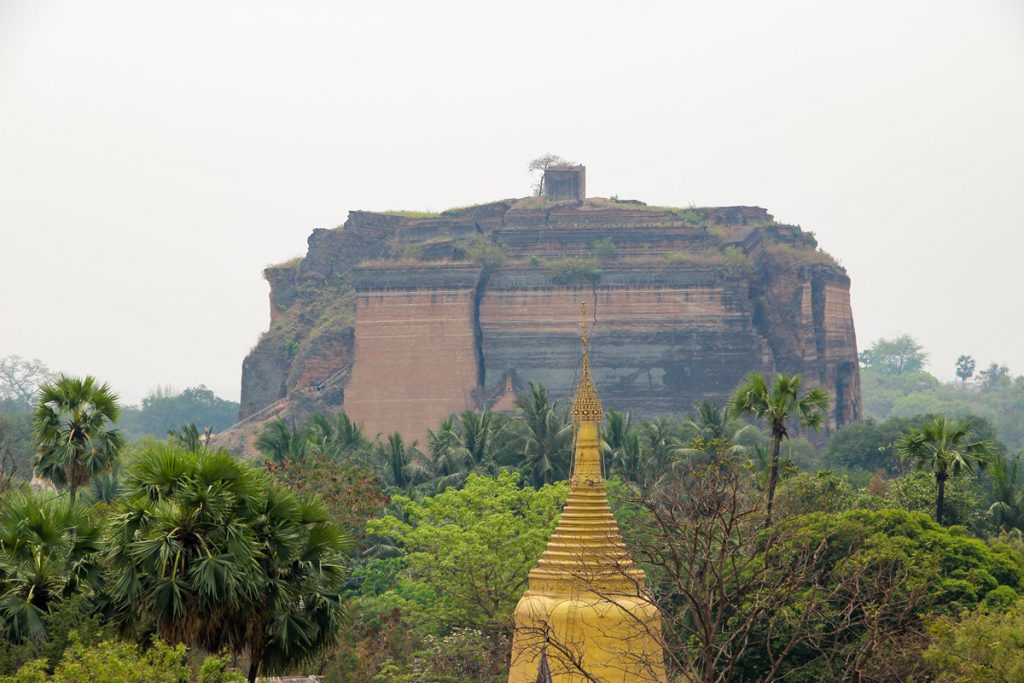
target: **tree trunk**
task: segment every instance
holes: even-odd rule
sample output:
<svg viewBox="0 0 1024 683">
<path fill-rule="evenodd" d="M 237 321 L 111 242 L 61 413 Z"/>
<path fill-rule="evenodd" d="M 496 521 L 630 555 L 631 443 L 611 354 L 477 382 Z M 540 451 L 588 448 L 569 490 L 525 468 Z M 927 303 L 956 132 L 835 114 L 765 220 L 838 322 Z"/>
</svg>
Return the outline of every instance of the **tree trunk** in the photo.
<svg viewBox="0 0 1024 683">
<path fill-rule="evenodd" d="M 258 672 L 259 666 L 259 659 L 255 657 L 252 657 L 250 663 L 247 678 L 248 683 L 255 683 L 257 679 Z"/>
<path fill-rule="evenodd" d="M 937 490 L 936 507 L 936 520 L 938 524 L 942 525 L 943 521 L 944 495 L 945 481 L 946 483 L 947 476 L 945 472 L 937 472 L 936 475 Z"/>
<path fill-rule="evenodd" d="M 774 498 L 778 475 L 779 458 L 782 436 L 781 432 L 773 428 L 772 433 L 772 447 L 768 486 L 767 497 L 765 528 L 771 527 L 772 522 Z"/>
</svg>

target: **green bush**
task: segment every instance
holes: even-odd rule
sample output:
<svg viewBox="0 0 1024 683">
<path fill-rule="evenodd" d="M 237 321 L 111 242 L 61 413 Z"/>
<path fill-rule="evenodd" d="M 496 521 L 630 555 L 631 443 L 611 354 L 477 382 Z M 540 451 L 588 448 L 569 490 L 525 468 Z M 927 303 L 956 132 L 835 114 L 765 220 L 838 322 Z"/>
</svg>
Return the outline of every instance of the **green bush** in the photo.
<svg viewBox="0 0 1024 683">
<path fill-rule="evenodd" d="M 549 267 L 549 272 L 552 282 L 559 285 L 565 285 L 585 283 L 595 283 L 599 280 L 601 273 L 599 266 L 595 261 L 588 259 L 568 258 L 550 262 Z"/>
<path fill-rule="evenodd" d="M 724 260 L 722 271 L 726 278 L 732 280 L 739 280 L 749 277 L 753 270 L 751 262 L 743 251 L 733 246 L 728 246 L 723 250 Z"/>
<path fill-rule="evenodd" d="M 460 254 L 466 259 L 475 262 L 488 268 L 500 267 L 504 262 L 507 256 L 506 252 L 500 245 L 494 244 L 481 237 L 477 237 L 460 243 L 456 248 L 456 255 Z"/>
<path fill-rule="evenodd" d="M 599 260 L 610 260 L 615 258 L 617 254 L 617 248 L 614 240 L 610 237 L 606 237 L 594 242 L 591 249 L 591 253 Z"/>
<path fill-rule="evenodd" d="M 937 620 L 929 629 L 932 640 L 924 655 L 936 683 L 999 683 L 1024 680 L 1024 612 L 1019 605 L 1004 611 L 980 610 L 957 618 L 949 617 Z"/>
<path fill-rule="evenodd" d="M 27 663 L 12 676 L 0 678 L 0 683 L 183 683 L 189 680 L 186 646 L 182 645 L 172 647 L 158 640 L 149 648 L 142 652 L 133 644 L 118 640 L 107 640 L 91 646 L 85 646 L 74 632 L 71 636 L 72 643 L 65 652 L 62 660 L 56 667 L 51 677 L 46 677 L 47 663 L 46 659 L 37 659 Z"/>
</svg>

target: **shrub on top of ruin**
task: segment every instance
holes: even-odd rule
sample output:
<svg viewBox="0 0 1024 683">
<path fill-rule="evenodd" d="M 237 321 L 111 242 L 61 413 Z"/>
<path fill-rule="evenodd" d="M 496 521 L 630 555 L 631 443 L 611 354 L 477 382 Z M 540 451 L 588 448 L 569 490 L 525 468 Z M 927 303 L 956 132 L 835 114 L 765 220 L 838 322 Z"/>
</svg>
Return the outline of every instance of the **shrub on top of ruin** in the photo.
<svg viewBox="0 0 1024 683">
<path fill-rule="evenodd" d="M 733 246 L 728 246 L 723 251 L 725 262 L 723 268 L 723 274 L 728 279 L 742 279 L 748 277 L 752 272 L 752 265 L 749 259 L 742 250 Z"/>
<path fill-rule="evenodd" d="M 681 218 L 687 223 L 694 225 L 699 225 L 703 220 L 703 216 L 692 207 L 690 207 L 678 212 Z"/>
<path fill-rule="evenodd" d="M 564 285 L 584 283 L 596 283 L 600 277 L 601 272 L 597 263 L 591 259 L 567 258 L 550 262 L 549 271 L 552 282 L 559 285 Z"/>
<path fill-rule="evenodd" d="M 605 237 L 594 242 L 591 248 L 591 252 L 593 256 L 600 260 L 610 260 L 616 258 L 617 254 L 617 247 L 614 241 L 611 237 Z"/>
<path fill-rule="evenodd" d="M 424 249 L 422 244 L 409 243 L 395 237 L 386 240 L 385 245 L 386 253 L 389 258 L 403 260 L 422 260 L 424 255 Z"/>
<path fill-rule="evenodd" d="M 813 265 L 822 265 L 843 268 L 830 254 L 818 249 L 805 247 L 801 248 L 788 244 L 780 243 L 765 243 L 765 253 L 769 258 L 782 263 Z"/>
<path fill-rule="evenodd" d="M 500 267 L 508 257 L 503 247 L 492 243 L 481 237 L 474 237 L 458 244 L 455 248 L 456 257 L 460 256 L 468 260 L 473 261 L 488 268 Z"/>
</svg>

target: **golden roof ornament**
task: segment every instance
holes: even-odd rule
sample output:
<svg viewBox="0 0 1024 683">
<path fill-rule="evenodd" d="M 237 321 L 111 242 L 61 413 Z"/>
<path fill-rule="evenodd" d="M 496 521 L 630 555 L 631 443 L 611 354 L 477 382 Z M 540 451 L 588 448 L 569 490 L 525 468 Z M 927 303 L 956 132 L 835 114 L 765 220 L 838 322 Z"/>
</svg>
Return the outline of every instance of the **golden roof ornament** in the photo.
<svg viewBox="0 0 1024 683">
<path fill-rule="evenodd" d="M 599 423 L 603 415 L 602 406 L 590 373 L 589 358 L 589 343 L 586 316 L 586 304 L 584 301 L 581 305 L 581 320 L 580 325 L 581 329 L 582 359 L 582 373 L 576 389 L 572 410 L 573 420 L 578 426 L 579 422 L 597 420 Z"/>
</svg>

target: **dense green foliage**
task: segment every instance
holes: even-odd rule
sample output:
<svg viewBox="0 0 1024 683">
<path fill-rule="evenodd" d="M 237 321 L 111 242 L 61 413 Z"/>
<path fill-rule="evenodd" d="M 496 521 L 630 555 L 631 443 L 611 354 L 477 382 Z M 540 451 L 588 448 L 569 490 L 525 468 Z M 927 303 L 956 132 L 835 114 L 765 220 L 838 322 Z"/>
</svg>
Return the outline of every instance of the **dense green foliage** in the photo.
<svg viewBox="0 0 1024 683">
<path fill-rule="evenodd" d="M 518 396 L 515 415 L 463 411 L 440 422 L 420 444 L 394 434 L 370 437 L 344 414 L 287 418 L 270 422 L 259 436 L 260 468 L 207 446 L 203 433 L 218 405 L 204 389 L 154 397 L 132 416 L 117 413 L 110 389 L 83 380 L 75 390 L 48 394 L 46 428 L 29 429 L 33 406 L 9 391 L 0 416 L 0 447 L 20 466 L 35 445 L 59 444 L 54 435 L 94 434 L 73 458 L 53 447 L 45 474 L 62 486 L 78 481 L 76 500 L 61 491 L 30 492 L 15 480 L 0 495 L 0 681 L 238 680 L 232 659 L 253 678 L 259 672 L 318 673 L 333 681 L 505 681 L 511 645 L 512 613 L 564 503 L 573 450 L 567 405 L 534 383 Z M 995 364 L 975 374 L 969 358 L 958 359 L 959 382 L 944 386 L 924 370 L 927 357 L 911 338 L 901 338 L 867 348 L 862 376 L 866 406 L 886 408 L 873 419 L 846 426 L 822 444 L 789 436 L 821 421 L 826 397 L 801 389 L 799 377 L 748 378 L 727 406 L 703 400 L 689 414 L 642 421 L 614 409 L 605 415 L 602 435 L 613 508 L 632 556 L 645 570 L 662 618 L 669 674 L 708 681 L 930 680 L 1015 681 L 1024 665 L 1020 595 L 1024 587 L 1024 481 L 1019 444 L 1023 382 Z M 117 436 L 146 409 L 154 416 L 149 435 L 115 448 Z M 596 244 L 594 256 L 614 259 L 614 244 Z"/>
<path fill-rule="evenodd" d="M 976 381 L 967 381 L 974 373 L 959 382 L 945 385 L 923 368 L 926 358 L 912 338 L 904 337 L 897 340 L 881 340 L 864 352 L 875 359 L 891 345 L 902 340 L 919 350 L 904 358 L 898 354 L 883 361 L 872 361 L 860 371 L 865 414 L 881 421 L 890 417 L 909 418 L 929 414 L 944 414 L 953 418 L 981 417 L 993 426 L 1000 441 L 1012 449 L 1024 448 L 1024 376 L 1012 376 L 1005 367 L 994 363 L 978 373 Z M 967 368 L 959 362 L 952 367 L 958 372 L 966 372 Z"/>
<path fill-rule="evenodd" d="M 1024 610 L 1015 597 L 1006 592 L 1004 604 L 995 603 L 990 608 L 968 613 L 960 618 L 947 617 L 937 620 L 930 628 L 932 640 L 924 655 L 937 683 L 957 683 L 963 681 L 978 683 L 1000 683 L 1024 680 Z"/>
<path fill-rule="evenodd" d="M 122 641 L 105 641 L 91 647 L 86 647 L 76 640 L 71 643 L 50 677 L 45 674 L 49 666 L 46 660 L 33 660 L 21 668 L 14 676 L 0 678 L 2 683 L 94 683 L 178 683 L 189 678 L 188 668 L 185 664 L 186 648 L 182 645 L 173 648 L 159 641 L 149 650 L 141 653 L 135 645 Z"/>
<path fill-rule="evenodd" d="M 202 384 L 176 393 L 168 389 L 158 389 L 145 397 L 139 407 L 126 408 L 122 415 L 122 428 L 128 438 L 136 438 L 146 434 L 162 438 L 168 431 L 189 423 L 197 425 L 201 431 L 209 427 L 214 433 L 226 429 L 238 421 L 239 403 L 220 398 Z"/>
<path fill-rule="evenodd" d="M 568 489 L 564 482 L 535 489 L 518 485 L 518 475 L 508 472 L 493 478 L 471 474 L 461 489 L 450 488 L 437 495 L 418 502 L 401 495 L 393 499 L 393 513 L 369 522 L 368 533 L 378 541 L 377 556 L 357 569 L 354 576 L 359 585 L 353 605 L 362 616 L 358 621 L 371 626 L 367 634 L 397 630 L 416 639 L 443 638 L 455 629 L 469 629 L 482 635 L 483 653 L 494 676 L 507 666 L 512 611 L 526 585 L 527 572 L 540 554 L 556 522 Z M 396 646 L 388 653 L 397 672 L 403 671 L 416 657 L 403 657 L 402 649 Z M 398 614 L 398 621 L 389 623 L 388 616 Z"/>
</svg>

